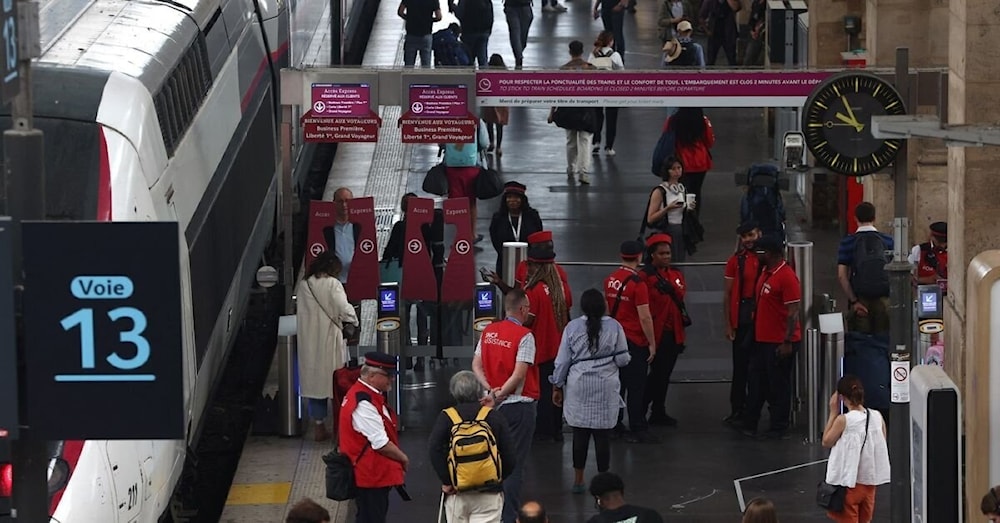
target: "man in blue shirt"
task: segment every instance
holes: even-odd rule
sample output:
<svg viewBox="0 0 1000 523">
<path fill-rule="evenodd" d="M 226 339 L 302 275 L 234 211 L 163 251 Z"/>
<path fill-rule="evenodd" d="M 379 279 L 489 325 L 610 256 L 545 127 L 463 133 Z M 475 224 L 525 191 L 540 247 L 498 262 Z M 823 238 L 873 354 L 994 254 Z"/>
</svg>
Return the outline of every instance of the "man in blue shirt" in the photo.
<svg viewBox="0 0 1000 523">
<path fill-rule="evenodd" d="M 862 202 L 855 208 L 855 214 L 858 224 L 855 234 L 845 236 L 841 241 L 838 250 L 838 277 L 841 287 L 848 299 L 848 330 L 873 334 L 886 333 L 889 329 L 889 321 L 888 308 L 889 302 L 888 275 L 883 267 L 888 260 L 887 252 L 893 250 L 894 244 L 892 236 L 878 232 L 874 225 L 876 217 L 874 205 L 868 202 Z M 881 245 L 877 242 L 869 242 L 873 238 L 881 239 Z M 869 248 L 870 244 L 874 244 L 874 248 Z"/>
</svg>

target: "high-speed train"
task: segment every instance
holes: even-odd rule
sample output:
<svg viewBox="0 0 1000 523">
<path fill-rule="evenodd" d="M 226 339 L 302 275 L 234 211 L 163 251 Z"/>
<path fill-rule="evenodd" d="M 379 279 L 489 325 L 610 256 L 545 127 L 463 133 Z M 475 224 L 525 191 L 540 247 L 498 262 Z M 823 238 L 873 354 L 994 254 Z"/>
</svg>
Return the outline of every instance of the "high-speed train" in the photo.
<svg viewBox="0 0 1000 523">
<path fill-rule="evenodd" d="M 178 221 L 181 251 L 186 439 L 170 441 L 66 441 L 57 446 L 70 466 L 70 482 L 53 498 L 52 520 L 61 523 L 152 522 L 171 518 L 171 500 L 188 454 L 198 436 L 202 415 L 237 332 L 260 256 L 273 237 L 281 155 L 278 143 L 277 75 L 281 66 L 299 66 L 319 27 L 327 0 L 42 0 L 40 7 L 41 56 L 33 63 L 35 127 L 44 131 L 47 216 L 50 220 Z M 0 115 L 0 127 L 10 128 L 11 118 Z"/>
</svg>

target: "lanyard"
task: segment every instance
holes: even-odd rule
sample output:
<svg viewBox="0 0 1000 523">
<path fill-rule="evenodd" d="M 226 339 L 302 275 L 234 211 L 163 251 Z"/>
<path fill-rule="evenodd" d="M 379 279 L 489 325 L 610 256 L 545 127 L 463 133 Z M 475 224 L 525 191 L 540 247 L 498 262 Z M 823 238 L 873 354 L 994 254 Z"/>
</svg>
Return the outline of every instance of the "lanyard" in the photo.
<svg viewBox="0 0 1000 523">
<path fill-rule="evenodd" d="M 518 217 L 518 222 L 516 228 L 515 228 L 512 217 L 508 213 L 508 220 L 514 234 L 514 241 L 520 241 L 520 233 L 521 227 L 523 223 L 523 214 Z"/>
</svg>

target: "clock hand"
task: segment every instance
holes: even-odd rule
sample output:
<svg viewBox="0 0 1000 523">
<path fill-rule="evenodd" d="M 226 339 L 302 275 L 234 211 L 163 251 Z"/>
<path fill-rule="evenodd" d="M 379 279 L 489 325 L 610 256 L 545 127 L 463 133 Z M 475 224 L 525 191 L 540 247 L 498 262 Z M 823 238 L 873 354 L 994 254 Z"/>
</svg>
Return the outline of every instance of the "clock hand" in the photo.
<svg viewBox="0 0 1000 523">
<path fill-rule="evenodd" d="M 857 132 L 861 132 L 864 126 L 859 122 L 854 113 L 852 108 L 845 95 L 841 95 L 841 100 L 846 109 L 848 113 L 849 117 L 855 125 Z"/>
<path fill-rule="evenodd" d="M 854 127 L 857 132 L 861 132 L 865 126 L 859 122 L 854 118 L 850 118 L 838 112 L 835 115 L 836 118 L 841 121 L 848 125 Z"/>
</svg>

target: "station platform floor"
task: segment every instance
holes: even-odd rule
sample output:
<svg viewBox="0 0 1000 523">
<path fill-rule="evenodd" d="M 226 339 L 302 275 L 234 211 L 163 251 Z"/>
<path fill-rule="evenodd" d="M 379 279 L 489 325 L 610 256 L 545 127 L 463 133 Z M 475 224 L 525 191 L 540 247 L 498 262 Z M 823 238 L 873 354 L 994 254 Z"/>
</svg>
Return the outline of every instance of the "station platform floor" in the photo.
<svg viewBox="0 0 1000 523">
<path fill-rule="evenodd" d="M 644 445 L 613 442 L 611 469 L 624 477 L 628 502 L 657 509 L 667 521 L 702 522 L 739 521 L 742 504 L 759 495 L 775 501 L 781 521 L 816 522 L 828 520 L 814 502 L 816 483 L 824 476 L 827 453 L 819 444 L 805 442 L 805 416 L 802 412 L 791 440 L 750 440 L 726 427 L 721 420 L 729 411 L 730 346 L 722 330 L 722 263 L 733 250 L 742 189 L 734 184 L 733 171 L 770 158 L 773 147 L 767 135 L 764 109 L 706 109 L 718 140 L 713 151 L 715 165 L 706 180 L 700 205 L 706 240 L 688 261 L 708 263 L 684 269 L 689 289 L 688 307 L 694 323 L 688 332 L 689 343 L 678 363 L 668 397 L 668 412 L 680 421 L 677 428 L 654 428 L 662 443 Z M 616 264 L 618 243 L 636 235 L 648 193 L 657 181 L 648 171 L 648 160 L 667 112 L 666 108 L 630 108 L 620 110 L 616 156 L 594 155 L 590 186 L 575 185 L 565 177 L 565 133 L 545 121 L 548 108 L 513 108 L 504 135 L 503 156 L 489 156 L 506 181 L 517 180 L 528 186 L 528 197 L 554 235 L 558 262 L 565 263 L 574 295 L 599 285 Z M 333 442 L 315 443 L 310 432 L 301 437 L 249 436 L 220 521 L 247 523 L 283 521 L 289 507 L 306 496 L 329 508 L 335 522 L 354 521 L 349 504 L 325 499 L 322 455 L 334 449 Z M 330 175 L 326 199 L 341 185 L 375 200 L 380 249 L 384 246 L 402 194 L 410 190 L 418 194 L 424 173 L 438 161 L 435 146 L 405 146 L 399 142 L 398 107 L 382 107 L 383 126 L 378 144 L 340 144 Z M 429 365 L 421 372 L 409 370 L 398 379 L 403 395 L 401 447 L 412 458 L 406 487 L 415 500 L 405 503 L 391 494 L 389 521 L 433 522 L 438 510 L 440 487 L 427 461 L 426 434 L 436 414 L 448 403 L 447 380 L 457 369 L 469 369 L 469 358 Z M 584 522 L 596 513 L 591 497 L 571 494 L 571 442 L 535 442 L 527 465 L 523 497 L 543 502 L 553 522 Z M 585 0 L 569 0 L 566 13 L 543 13 L 537 5 L 525 55 L 525 68 L 555 68 L 568 60 L 567 44 L 576 38 L 588 45 L 602 28 Z M 793 193 L 785 193 L 790 239 L 814 242 L 814 292 L 837 296 L 835 262 L 838 231 L 811 229 L 805 208 Z M 626 14 L 627 68 L 657 69 L 660 57 L 655 25 L 657 3 L 642 0 L 635 14 Z M 382 1 L 364 60 L 365 66 L 401 66 L 402 22 L 396 15 L 396 3 Z M 513 64 L 501 3 L 495 2 L 495 22 L 489 48 Z M 479 202 L 478 233 L 488 235 L 489 220 L 500 201 Z M 362 346 L 374 346 L 374 309 L 364 307 Z M 888 520 L 889 488 L 879 488 L 875 521 Z M 487 239 L 477 253 L 477 266 L 492 267 L 497 257 Z M 587 478 L 597 472 L 591 457 Z M 272 380 L 264 392 L 273 394 L 276 384 Z"/>
</svg>

